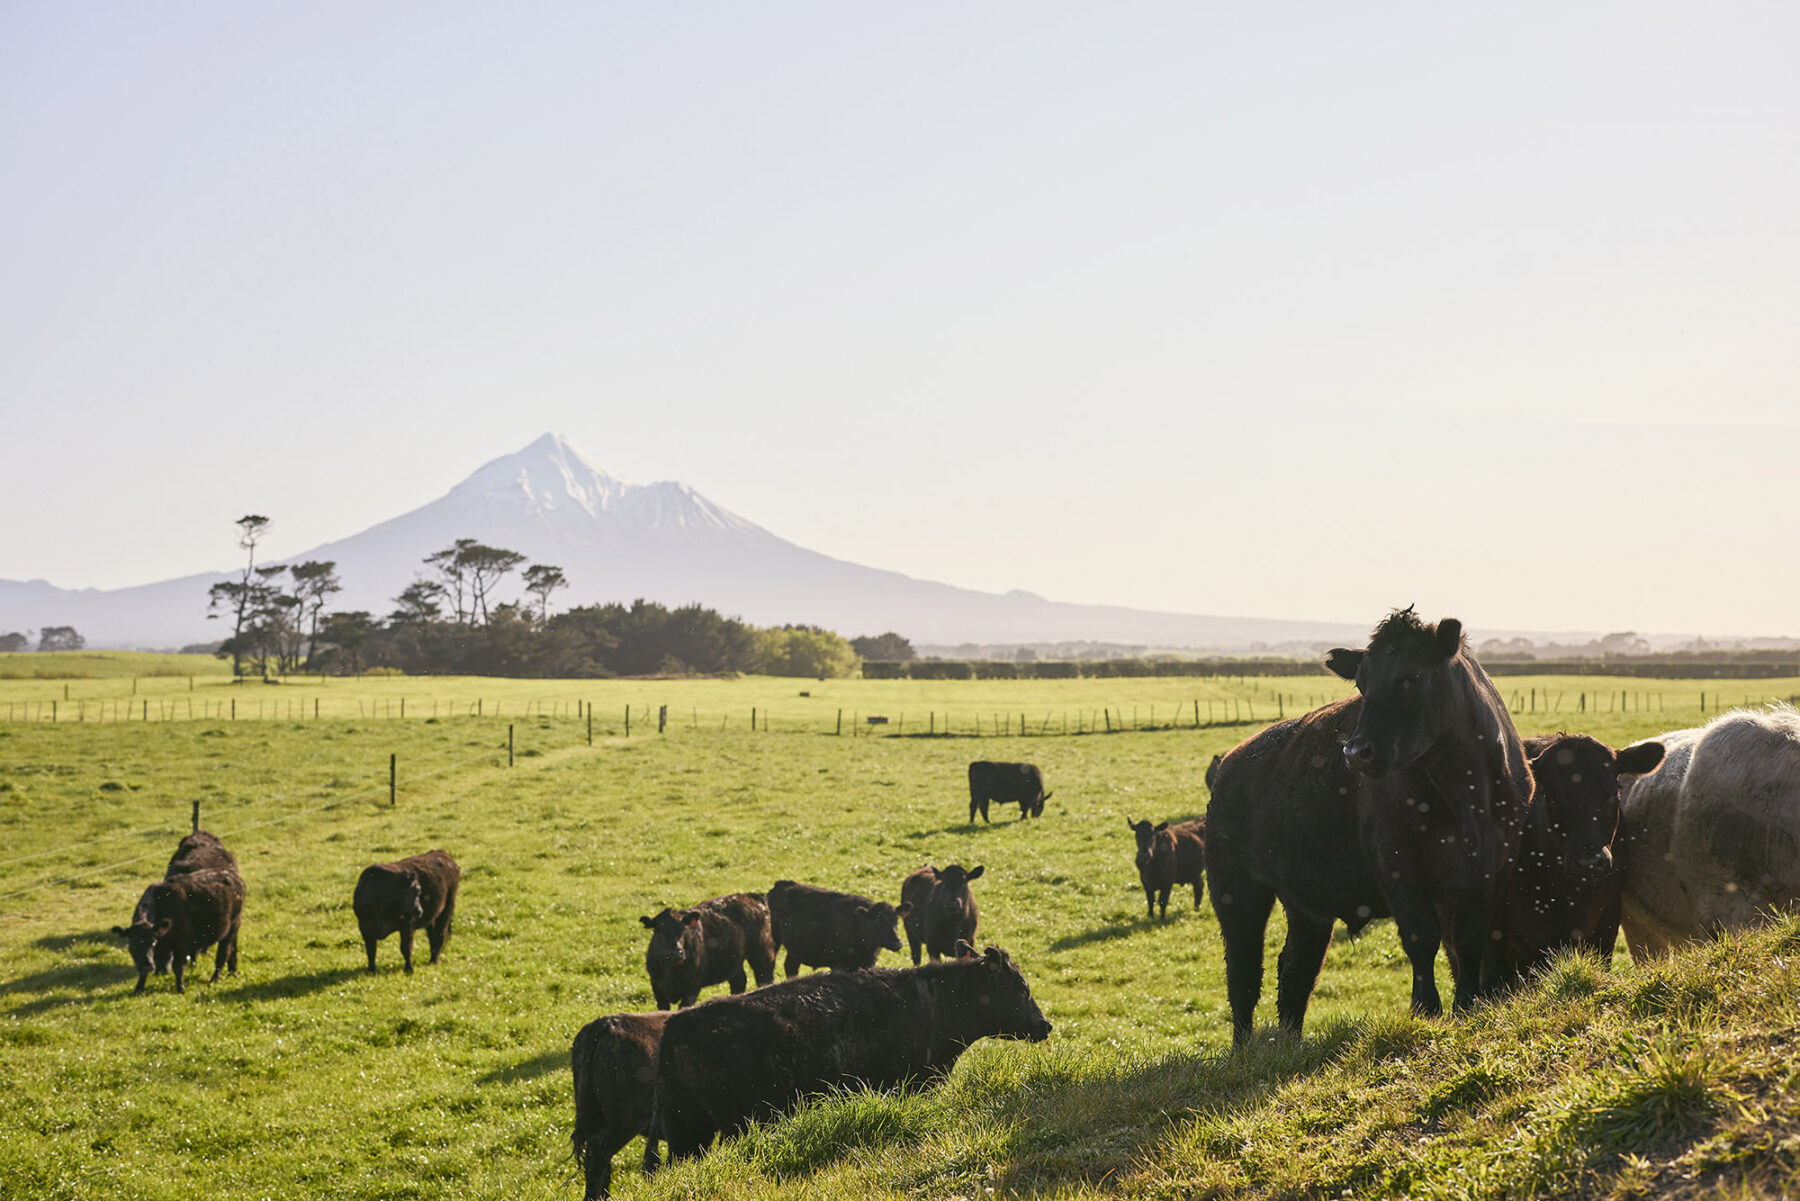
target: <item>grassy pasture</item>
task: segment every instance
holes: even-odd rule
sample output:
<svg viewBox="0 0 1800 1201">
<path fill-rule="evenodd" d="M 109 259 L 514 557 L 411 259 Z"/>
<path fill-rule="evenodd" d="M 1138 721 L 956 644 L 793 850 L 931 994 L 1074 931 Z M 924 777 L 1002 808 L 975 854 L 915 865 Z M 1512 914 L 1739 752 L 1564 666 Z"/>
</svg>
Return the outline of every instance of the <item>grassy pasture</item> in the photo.
<svg viewBox="0 0 1800 1201">
<path fill-rule="evenodd" d="M 982 863 L 983 938 L 1012 950 L 1057 1032 L 1043 1047 L 980 1043 L 939 1092 L 831 1101 L 647 1185 L 622 1153 L 619 1195 L 982 1195 L 982 1189 L 1098 1196 L 1366 1191 L 1375 1174 L 1429 1167 L 1474 1165 L 1540 1102 L 1568 1120 L 1527 1126 L 1548 1141 L 1602 1104 L 1579 1090 L 1647 1088 L 1708 1064 L 1690 1106 L 1656 1123 L 1786 1095 L 1742 1045 L 1707 1042 L 1728 1003 L 1764 1024 L 1778 1020 L 1748 984 L 1713 981 L 1759 952 L 1730 943 L 1688 976 L 1570 965 L 1554 982 L 1583 1018 L 1534 1016 L 1527 998 L 1461 1024 L 1406 1019 L 1407 971 L 1387 922 L 1331 949 L 1303 1043 L 1231 1059 L 1217 925 L 1178 894 L 1167 925 L 1145 921 L 1124 817 L 1181 818 L 1204 810 L 1203 766 L 1256 727 L 1144 728 L 1109 736 L 903 737 L 893 723 L 869 737 L 829 736 L 837 710 L 912 714 L 1049 713 L 1109 707 L 1164 726 L 1176 703 L 1247 701 L 1342 692 L 1319 680 L 870 681 L 475 681 L 378 678 L 320 684 L 321 718 L 217 719 L 0 723 L 0 1082 L 0 1197 L 578 1197 L 569 1151 L 568 1044 L 578 1026 L 601 1013 L 650 1007 L 638 914 L 791 876 L 896 900 L 900 878 L 924 861 Z M 161 870 L 194 801 L 239 857 L 249 884 L 240 975 L 175 996 L 167 976 L 136 997 L 128 957 L 109 932 Z M 362 865 L 432 847 L 448 848 L 465 869 L 457 923 L 443 963 L 402 976 L 394 939 L 384 942 L 379 976 L 365 974 L 348 894 Z M 1577 727 L 1618 743 L 1699 720 L 1700 682 L 1512 679 L 1502 689 L 1661 696 L 1662 707 L 1521 713 L 1525 733 Z M 1055 792 L 1042 821 L 967 827 L 964 765 L 975 757 L 1038 761 Z M 671 707 L 669 733 L 621 737 L 624 704 Z M 1704 682 L 1728 701 L 1800 691 L 1800 681 Z M 198 681 L 196 693 L 307 695 L 313 681 L 270 688 Z M 1791 952 L 1754 981 L 1793 1002 Z M 483 691 L 499 716 L 448 716 L 449 700 Z M 571 711 L 576 699 L 596 705 L 595 746 Z M 399 805 L 387 806 L 388 755 L 401 762 Z M 0 704 L 41 687 L 41 681 L 3 681 Z M 749 731 L 750 707 L 774 711 L 771 732 Z M 374 716 L 406 695 L 407 719 Z"/>
</svg>

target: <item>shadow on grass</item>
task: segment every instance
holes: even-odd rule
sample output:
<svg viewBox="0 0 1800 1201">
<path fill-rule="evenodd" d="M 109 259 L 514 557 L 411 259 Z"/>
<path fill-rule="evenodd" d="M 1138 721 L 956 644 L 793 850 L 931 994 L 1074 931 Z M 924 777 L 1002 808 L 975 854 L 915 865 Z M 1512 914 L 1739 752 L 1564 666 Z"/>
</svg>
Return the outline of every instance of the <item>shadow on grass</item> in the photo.
<svg viewBox="0 0 1800 1201">
<path fill-rule="evenodd" d="M 542 1053 L 529 1059 L 491 1070 L 479 1077 L 480 1083 L 486 1085 L 512 1083 L 530 1080 L 554 1071 L 567 1070 L 570 1064 L 570 1052 L 565 1048 Z"/>
<path fill-rule="evenodd" d="M 289 975 L 269 980 L 233 985 L 225 999 L 233 1001 L 253 1002 L 305 996 L 342 984 L 359 976 L 367 975 L 366 968 L 353 968 L 345 967 Z M 221 985 L 233 981 L 232 977 L 221 977 Z"/>
<path fill-rule="evenodd" d="M 65 952 L 80 947 L 123 947 L 123 941 L 113 934 L 110 927 L 67 934 L 45 936 L 34 940 L 31 945 L 37 948 L 52 951 Z"/>
<path fill-rule="evenodd" d="M 977 835 L 986 834 L 1018 824 L 1025 819 L 1018 819 L 1011 822 L 1003 821 L 996 823 L 954 823 L 941 829 L 913 831 L 905 836 L 910 839 L 917 840 L 948 835 Z"/>
<path fill-rule="evenodd" d="M 31 1016 L 69 1005 L 86 1004 L 122 990 L 127 991 L 135 982 L 136 972 L 122 949 L 118 963 L 85 962 L 67 965 L 0 982 L 0 997 L 22 994 L 38 994 L 37 999 L 14 1006 L 0 1005 L 0 1012 L 17 1017 Z"/>
<path fill-rule="evenodd" d="M 1128 922 L 1115 922 L 1054 940 L 1048 947 L 1052 954 L 1094 944 L 1127 937 L 1136 932 L 1154 928 L 1165 923 L 1158 921 L 1139 918 Z"/>
</svg>

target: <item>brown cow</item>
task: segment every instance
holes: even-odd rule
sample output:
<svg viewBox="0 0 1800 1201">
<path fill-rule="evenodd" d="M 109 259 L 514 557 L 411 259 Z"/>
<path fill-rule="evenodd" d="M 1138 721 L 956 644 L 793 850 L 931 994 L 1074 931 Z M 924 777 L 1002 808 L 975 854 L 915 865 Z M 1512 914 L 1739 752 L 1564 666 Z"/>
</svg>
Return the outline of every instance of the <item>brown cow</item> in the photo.
<svg viewBox="0 0 1800 1201">
<path fill-rule="evenodd" d="M 130 927 L 112 927 L 112 933 L 125 939 L 139 974 L 135 992 L 143 992 L 151 971 L 173 970 L 177 992 L 185 992 L 184 979 L 187 962 L 216 943 L 215 969 L 209 982 L 216 981 L 224 969 L 236 974 L 239 930 L 246 886 L 235 872 L 210 869 L 181 874 L 176 879 L 149 885 L 138 903 Z"/>
<path fill-rule="evenodd" d="M 905 901 L 898 907 L 855 894 L 839 892 L 781 879 L 767 893 L 773 939 L 777 951 L 786 946 L 785 974 L 792 979 L 803 965 L 841 970 L 857 970 L 872 967 L 883 949 L 899 952 L 901 948 L 896 925 L 912 908 Z"/>
<path fill-rule="evenodd" d="M 653 933 L 646 954 L 646 966 L 658 1010 L 693 1005 L 701 988 L 727 982 L 733 995 L 744 992 L 747 983 L 744 965 L 747 960 L 759 988 L 774 979 L 775 953 L 768 906 L 761 894 L 739 893 L 707 900 L 683 911 L 666 908 L 653 917 L 640 917 L 640 922 Z"/>
<path fill-rule="evenodd" d="M 1491 953 L 1483 976 L 1502 986 L 1549 962 L 1559 951 L 1576 946 L 1610 960 L 1619 927 L 1622 872 L 1615 858 L 1620 836 L 1619 776 L 1654 770 L 1664 756 L 1662 744 L 1648 741 L 1619 751 L 1584 735 L 1526 738 L 1525 744 L 1536 786 L 1530 818 L 1523 832 L 1519 859 L 1500 901 Z"/>
<path fill-rule="evenodd" d="M 353 908 L 365 946 L 369 972 L 376 972 L 376 943 L 398 930 L 406 973 L 413 972 L 412 954 L 414 929 L 425 928 L 430 948 L 429 963 L 437 963 L 450 934 L 460 880 L 460 868 L 444 850 L 436 849 L 391 863 L 372 865 L 361 873 L 353 894 Z"/>
<path fill-rule="evenodd" d="M 968 885 L 985 872 L 982 865 L 966 870 L 960 865 L 953 864 L 941 870 L 927 866 L 916 871 L 902 883 L 901 900 L 907 907 L 904 922 L 913 964 L 920 964 L 922 947 L 934 963 L 942 957 L 956 957 L 959 940 L 973 943 L 979 920 L 978 907 Z"/>
<path fill-rule="evenodd" d="M 1148 820 L 1134 821 L 1128 818 L 1128 824 L 1136 838 L 1136 864 L 1146 897 L 1147 917 L 1156 918 L 1159 901 L 1162 917 L 1166 920 L 1168 902 L 1176 884 L 1192 884 L 1195 908 L 1199 908 L 1203 895 L 1205 863 L 1205 820 L 1201 818 L 1173 825 L 1164 821 L 1153 826 Z"/>
<path fill-rule="evenodd" d="M 646 1134 L 643 1165 L 646 1173 L 658 1167 L 655 1140 L 647 1135 L 653 1111 L 655 1059 L 668 1012 L 618 1014 L 600 1018 L 581 1028 L 573 1043 L 571 1057 L 575 1106 L 574 1153 L 577 1164 L 585 1169 L 585 1196 L 591 1201 L 609 1195 L 613 1156 L 635 1136 Z"/>
<path fill-rule="evenodd" d="M 699 1155 L 716 1137 L 738 1134 L 752 1120 L 788 1113 L 803 1097 L 842 1087 L 892 1088 L 909 1081 L 935 1082 L 951 1070 L 962 1051 L 984 1036 L 1042 1041 L 1052 1032 L 1021 973 L 1004 951 L 990 946 L 980 958 L 960 958 L 921 967 L 815 974 L 677 1012 L 666 1023 L 657 1062 L 655 1131 L 666 1139 L 669 1161 Z"/>
</svg>

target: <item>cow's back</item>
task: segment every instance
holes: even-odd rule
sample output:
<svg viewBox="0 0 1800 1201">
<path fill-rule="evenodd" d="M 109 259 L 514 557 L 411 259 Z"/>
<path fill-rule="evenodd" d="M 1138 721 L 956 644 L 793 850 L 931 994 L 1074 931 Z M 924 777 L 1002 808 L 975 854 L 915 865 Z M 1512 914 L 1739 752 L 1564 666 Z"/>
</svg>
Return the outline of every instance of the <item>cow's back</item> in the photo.
<svg viewBox="0 0 1800 1201">
<path fill-rule="evenodd" d="M 239 869 L 235 857 L 213 833 L 203 830 L 198 830 L 181 839 L 167 867 L 164 879 L 169 882 L 179 876 L 203 870 L 223 870 L 237 873 Z"/>
</svg>

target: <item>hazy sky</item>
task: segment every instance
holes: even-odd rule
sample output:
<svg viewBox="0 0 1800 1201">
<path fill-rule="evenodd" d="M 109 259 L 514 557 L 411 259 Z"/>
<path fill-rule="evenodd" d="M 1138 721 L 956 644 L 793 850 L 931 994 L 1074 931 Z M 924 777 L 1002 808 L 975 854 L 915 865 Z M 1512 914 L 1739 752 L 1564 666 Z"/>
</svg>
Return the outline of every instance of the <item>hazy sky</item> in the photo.
<svg viewBox="0 0 1800 1201">
<path fill-rule="evenodd" d="M 487 460 L 559 431 L 625 480 L 678 479 L 776 533 L 828 554 L 972 587 L 1194 612 L 1369 621 L 1406 602 L 1481 627 L 1800 633 L 1800 5 L 1786 4 L 702 4 L 37 4 L 13 0 L 0 9 L 0 577 L 110 587 L 232 565 L 237 515 L 273 516 L 272 554 L 295 553 L 430 501 Z"/>
</svg>

